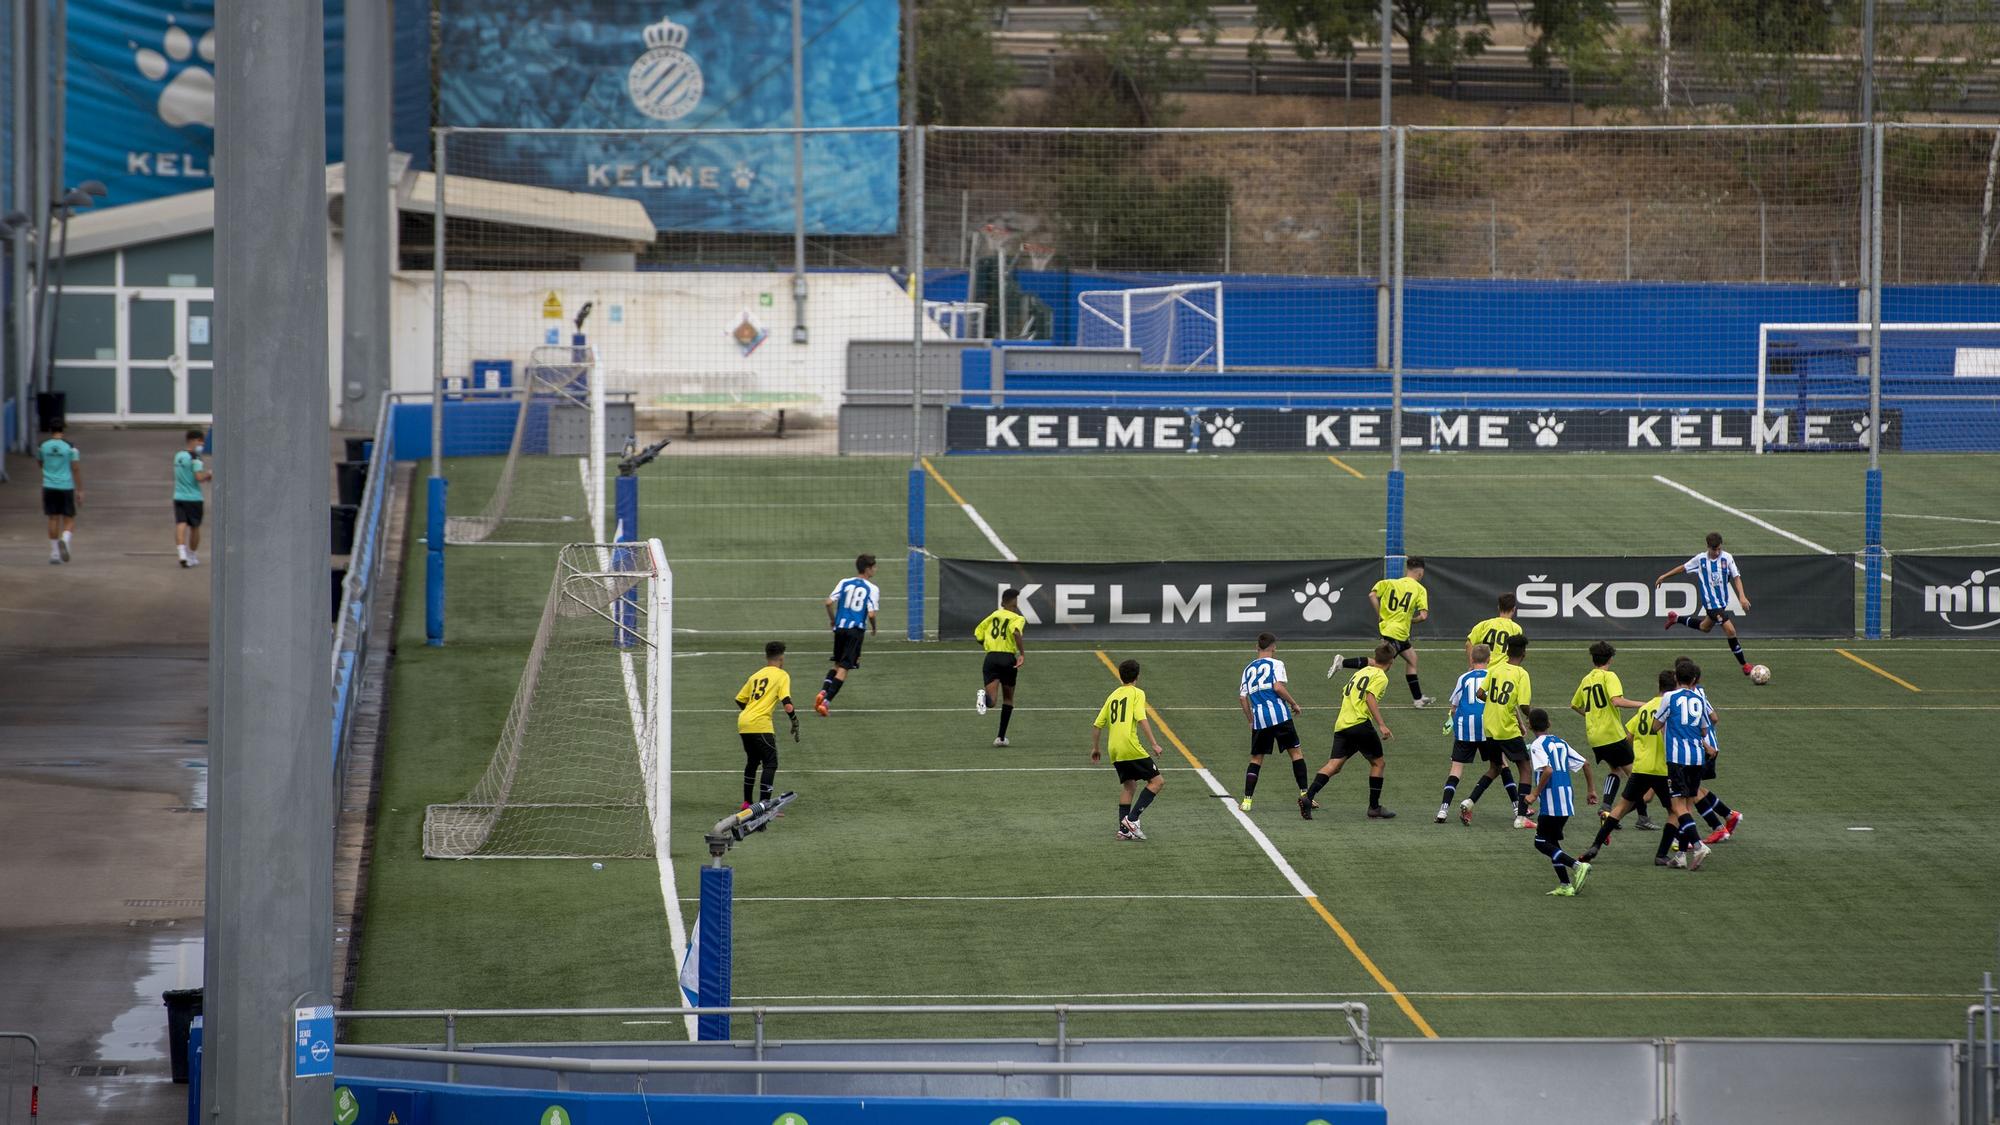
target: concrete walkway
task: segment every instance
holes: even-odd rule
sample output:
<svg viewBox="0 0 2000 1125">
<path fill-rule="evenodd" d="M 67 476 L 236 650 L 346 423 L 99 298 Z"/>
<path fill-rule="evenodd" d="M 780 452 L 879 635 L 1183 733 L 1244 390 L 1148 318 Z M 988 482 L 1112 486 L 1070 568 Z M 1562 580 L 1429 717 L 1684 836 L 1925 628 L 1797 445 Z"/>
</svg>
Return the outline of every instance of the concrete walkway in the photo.
<svg viewBox="0 0 2000 1125">
<path fill-rule="evenodd" d="M 37 466 L 29 459 L 8 457 L 9 483 L 0 484 L 0 1029 L 38 1035 L 44 1056 L 41 1120 L 70 1123 L 184 1123 L 186 1087 L 170 1084 L 162 990 L 201 984 L 205 838 L 208 620 L 211 570 L 178 568 L 173 547 L 170 464 L 181 443 L 179 428 L 74 431 L 84 489 L 71 564 L 49 566 Z M 0 1100 L 0 1121 L 25 1121 L 24 1061 L 0 1040 Z"/>
</svg>

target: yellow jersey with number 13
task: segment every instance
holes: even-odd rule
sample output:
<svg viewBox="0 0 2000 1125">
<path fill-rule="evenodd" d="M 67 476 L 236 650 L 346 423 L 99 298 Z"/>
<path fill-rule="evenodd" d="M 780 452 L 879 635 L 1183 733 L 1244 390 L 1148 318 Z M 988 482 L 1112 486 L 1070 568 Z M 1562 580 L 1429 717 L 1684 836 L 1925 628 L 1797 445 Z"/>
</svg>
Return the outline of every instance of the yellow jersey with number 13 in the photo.
<svg viewBox="0 0 2000 1125">
<path fill-rule="evenodd" d="M 790 676 L 783 668 L 767 666 L 751 674 L 735 697 L 736 701 L 744 705 L 737 718 L 738 733 L 774 733 L 772 711 L 783 699 L 790 696 L 791 686 Z"/>
</svg>

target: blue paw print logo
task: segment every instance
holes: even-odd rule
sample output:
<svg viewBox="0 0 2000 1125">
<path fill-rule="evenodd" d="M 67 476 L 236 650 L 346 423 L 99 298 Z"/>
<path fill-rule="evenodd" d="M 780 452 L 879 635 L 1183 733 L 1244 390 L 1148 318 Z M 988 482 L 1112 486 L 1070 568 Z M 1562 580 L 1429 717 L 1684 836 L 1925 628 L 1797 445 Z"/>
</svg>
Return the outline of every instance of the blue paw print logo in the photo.
<svg viewBox="0 0 2000 1125">
<path fill-rule="evenodd" d="M 146 80 L 165 83 L 157 95 L 156 111 L 162 123 L 175 128 L 197 125 L 213 128 L 215 112 L 215 87 L 213 69 L 215 57 L 215 36 L 212 30 L 203 33 L 197 38 L 168 15 L 166 28 L 157 47 L 128 43 L 133 50 L 135 70 Z"/>
</svg>

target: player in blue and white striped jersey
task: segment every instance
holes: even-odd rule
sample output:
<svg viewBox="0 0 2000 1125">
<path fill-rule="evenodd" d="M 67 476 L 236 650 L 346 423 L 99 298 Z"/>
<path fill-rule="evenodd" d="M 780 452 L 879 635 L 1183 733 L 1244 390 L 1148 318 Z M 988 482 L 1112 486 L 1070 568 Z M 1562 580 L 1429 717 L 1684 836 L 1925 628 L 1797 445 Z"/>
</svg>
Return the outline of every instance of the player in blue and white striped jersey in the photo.
<svg viewBox="0 0 2000 1125">
<path fill-rule="evenodd" d="M 1471 668 L 1459 677 L 1449 699 L 1451 710 L 1446 730 L 1452 737 L 1451 762 L 1440 806 L 1433 823 L 1446 822 L 1465 765 L 1482 756 L 1488 762 L 1487 771 L 1477 787 L 1482 792 L 1497 777 L 1504 782 L 1511 803 L 1519 806 L 1519 795 L 1514 774 L 1505 766 L 1505 758 L 1485 739 L 1484 704 L 1477 693 L 1487 676 L 1492 653 L 1487 644 L 1475 643 L 1467 647 Z M 1461 805 L 1460 819 L 1470 827 L 1475 799 L 1469 798 Z"/>
<path fill-rule="evenodd" d="M 833 635 L 832 667 L 826 675 L 814 703 L 815 712 L 824 718 L 829 715 L 829 704 L 844 686 L 848 673 L 858 666 L 864 638 L 877 628 L 877 613 L 880 607 L 880 589 L 872 581 L 877 561 L 875 555 L 864 553 L 856 557 L 856 575 L 839 581 L 824 603 Z"/>
<path fill-rule="evenodd" d="M 1308 774 L 1294 720 L 1301 709 L 1289 693 L 1285 664 L 1275 656 L 1277 637 L 1265 631 L 1257 637 L 1257 655 L 1246 665 L 1240 681 L 1239 702 L 1251 729 L 1250 762 L 1246 771 L 1245 790 L 1239 806 L 1246 812 L 1250 810 L 1264 759 L 1274 748 L 1287 752 L 1291 759 L 1296 783 L 1302 796 L 1308 785 Z"/>
<path fill-rule="evenodd" d="M 1653 584 L 1656 588 L 1677 574 L 1694 574 L 1701 605 L 1700 611 L 1683 616 L 1676 611 L 1668 612 L 1665 628 L 1669 631 L 1679 623 L 1702 633 L 1710 632 L 1716 623 L 1721 624 L 1733 655 L 1746 677 L 1752 670 L 1740 643 L 1729 606 L 1732 590 L 1740 610 L 1748 611 L 1751 603 L 1744 590 L 1741 573 L 1732 555 L 1722 549 L 1723 538 L 1718 532 L 1710 532 L 1706 538 L 1706 550 L 1679 566 L 1671 568 L 1655 579 Z"/>
<path fill-rule="evenodd" d="M 1700 836 L 1691 807 L 1702 789 L 1704 769 L 1713 753 L 1712 734 L 1714 711 L 1703 693 L 1696 687 L 1701 675 L 1698 665 L 1686 661 L 1675 666 L 1676 689 L 1661 696 L 1657 714 L 1665 746 L 1671 810 L 1685 868 L 1698 871 L 1710 851 Z"/>
<path fill-rule="evenodd" d="M 1526 800 L 1539 801 L 1534 846 L 1551 861 L 1560 884 L 1548 894 L 1558 897 L 1573 897 L 1583 886 L 1591 865 L 1564 852 L 1560 844 L 1567 821 L 1575 812 L 1573 772 L 1580 767 L 1583 771 L 1587 804 L 1596 804 L 1597 794 L 1589 763 L 1567 741 L 1551 733 L 1547 711 L 1536 707 L 1529 712 L 1529 732 L 1535 736 L 1529 747 L 1535 776 Z"/>
<path fill-rule="evenodd" d="M 1718 727 L 1719 719 L 1710 703 L 1709 752 L 1702 769 L 1703 786 L 1694 796 L 1691 803 L 1693 811 L 1703 819 L 1712 831 L 1704 839 L 1704 843 L 1712 845 L 1728 840 L 1740 826 L 1744 814 L 1733 809 L 1714 792 L 1712 784 L 1716 778 L 1720 752 Z M 1700 682 L 1700 673 L 1697 665 L 1693 689 L 1707 703 L 1708 697 Z M 1694 665 L 1689 657 L 1677 657 L 1676 667 L 1683 664 Z"/>
</svg>

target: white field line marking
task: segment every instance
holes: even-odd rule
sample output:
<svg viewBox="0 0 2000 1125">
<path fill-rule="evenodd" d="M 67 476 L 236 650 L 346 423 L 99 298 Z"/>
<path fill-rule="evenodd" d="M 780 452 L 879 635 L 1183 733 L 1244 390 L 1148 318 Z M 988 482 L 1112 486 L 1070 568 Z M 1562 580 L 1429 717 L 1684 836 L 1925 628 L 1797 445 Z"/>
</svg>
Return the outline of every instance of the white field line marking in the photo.
<svg viewBox="0 0 2000 1125">
<path fill-rule="evenodd" d="M 994 773 L 1105 773 L 1104 766 L 1041 767 L 1037 766 L 918 768 L 906 767 L 878 768 L 854 767 L 819 767 L 786 765 L 785 773 L 832 774 L 947 774 Z M 741 769 L 690 769 L 672 769 L 674 775 L 741 775 Z M 1190 768 L 1182 766 L 1161 766 L 1161 770 L 1184 770 Z"/>
<path fill-rule="evenodd" d="M 1315 1001 L 1387 996 L 1385 992 L 1378 990 L 1339 992 L 1274 992 L 1228 991 L 1075 993 L 1045 994 L 843 994 L 738 996 L 737 1002 L 778 1003 L 809 1002 L 848 1003 L 879 1001 L 935 1002 L 1171 1000 L 1217 998 Z M 1542 997 L 1597 1000 L 1624 997 L 1673 1000 L 1852 1000 L 1977 1001 L 1978 994 L 1920 993 L 1733 992 L 1705 991 L 1638 992 L 1622 991 L 1499 992 L 1410 991 L 1402 995 L 1440 999 L 1503 999 L 1534 1000 Z"/>
<path fill-rule="evenodd" d="M 675 975 L 674 990 L 678 992 L 678 973 L 686 952 L 686 930 L 667 842 L 656 833 L 655 840 L 656 852 L 655 857 L 669 930 L 672 970 Z M 642 756 L 641 768 L 644 773 L 643 757 L 647 740 L 643 698 L 637 678 L 632 652 L 626 648 L 619 653 L 623 683 L 632 730 Z M 696 1017 L 686 1016 L 683 1020 L 688 1041 L 697 1038 Z M 612 561 L 608 550 L 599 549 L 599 569 L 610 570 Z"/>
<path fill-rule="evenodd" d="M 1731 506 L 1680 483 L 1656 474 L 1652 479 L 1702 502 L 1743 519 L 1770 532 L 1825 555 L 1835 555 L 1837 552 L 1753 515 L 1748 511 Z M 1881 575 L 1881 582 L 1885 585 L 1891 584 L 1891 576 L 1886 572 Z M 1858 557 L 1853 564 L 1857 570 L 1865 570 L 1865 564 Z"/>
<path fill-rule="evenodd" d="M 977 902 L 1110 901 L 1297 901 L 1296 895 L 1202 894 L 1037 894 L 1033 895 L 964 895 L 824 896 L 736 896 L 734 902 L 785 903 Z M 691 897 L 683 901 L 698 902 L 699 898 Z"/>
<path fill-rule="evenodd" d="M 1965 544 L 1942 546 L 1933 546 L 1921 549 L 1928 552 L 1941 552 L 1961 550 L 1984 549 L 2000 547 L 2000 543 L 1976 543 L 1972 544 Z"/>
<path fill-rule="evenodd" d="M 922 464 L 928 474 L 939 484 L 979 530 L 1004 560 L 1011 562 L 1018 561 L 1018 557 L 1000 538 L 983 516 L 941 475 L 928 458 L 922 458 Z"/>
<path fill-rule="evenodd" d="M 1942 515 L 1884 512 L 1884 518 L 1924 520 L 2000 526 L 2000 519 L 1991 519 Z M 1847 511 L 1755 508 L 1746 511 L 1774 514 L 1803 514 L 1825 516 L 1862 517 L 1865 513 L 1857 511 Z"/>
</svg>

